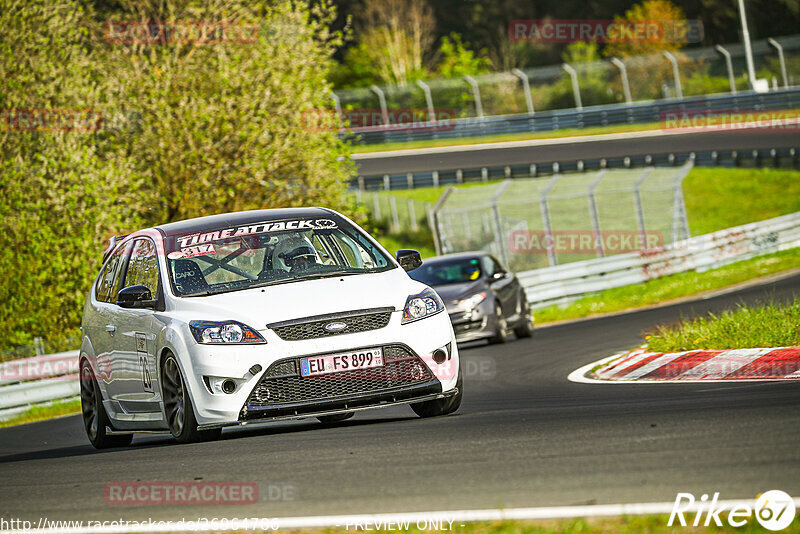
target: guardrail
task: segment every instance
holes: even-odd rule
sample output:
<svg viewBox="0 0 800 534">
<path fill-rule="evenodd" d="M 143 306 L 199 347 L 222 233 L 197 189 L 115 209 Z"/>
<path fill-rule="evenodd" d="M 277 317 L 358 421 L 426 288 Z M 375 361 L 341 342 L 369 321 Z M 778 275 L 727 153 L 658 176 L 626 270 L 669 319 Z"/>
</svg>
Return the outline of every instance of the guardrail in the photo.
<svg viewBox="0 0 800 534">
<path fill-rule="evenodd" d="M 695 166 L 752 167 L 800 168 L 800 147 L 787 148 L 718 150 L 694 152 L 669 152 L 652 154 L 559 161 L 522 165 L 510 165 L 442 170 L 414 173 L 359 176 L 351 180 L 350 185 L 351 189 L 369 190 L 373 191 L 433 187 L 507 179 L 547 176 L 557 173 L 591 171 L 606 168 L 624 168 L 654 166 L 680 166 L 693 157 Z"/>
<path fill-rule="evenodd" d="M 766 93 L 747 92 L 698 96 L 676 99 L 665 99 L 647 102 L 637 102 L 629 104 L 614 104 L 593 106 L 580 109 L 570 109 L 496 116 L 453 119 L 443 123 L 435 122 L 410 125 L 396 125 L 365 127 L 357 129 L 354 133 L 344 132 L 339 135 L 344 139 L 362 145 L 471 137 L 530 132 L 545 132 L 563 129 L 657 122 L 662 121 L 665 113 L 673 111 L 724 111 L 728 112 L 782 110 L 800 107 L 800 87 L 776 89 Z"/>
<path fill-rule="evenodd" d="M 36 357 L 17 359 L 0 363 L 0 420 L 27 409 L 30 405 L 75 397 L 79 394 L 78 369 L 78 350 Z"/>
<path fill-rule="evenodd" d="M 585 295 L 608 289 L 639 283 L 677 273 L 695 270 L 699 272 L 719 267 L 729 263 L 800 246 L 800 212 L 728 229 L 683 240 L 667 246 L 651 250 L 622 254 L 517 273 L 518 278 L 525 289 L 529 302 L 534 309 L 556 304 L 566 304 Z"/>
</svg>

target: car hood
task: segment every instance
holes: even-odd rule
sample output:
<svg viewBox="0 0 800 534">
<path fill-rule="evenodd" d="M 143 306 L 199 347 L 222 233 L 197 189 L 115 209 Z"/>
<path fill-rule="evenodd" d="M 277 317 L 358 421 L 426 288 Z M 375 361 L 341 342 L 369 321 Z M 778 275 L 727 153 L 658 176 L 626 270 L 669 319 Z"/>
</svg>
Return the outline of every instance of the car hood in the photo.
<svg viewBox="0 0 800 534">
<path fill-rule="evenodd" d="M 485 281 L 481 280 L 480 280 L 461 283 L 434 286 L 434 289 L 445 302 L 451 302 L 466 298 L 486 288 Z"/>
<path fill-rule="evenodd" d="M 176 312 L 185 320 L 238 320 L 258 330 L 264 329 L 267 324 L 320 315 L 366 309 L 386 307 L 402 310 L 409 295 L 421 292 L 426 286 L 409 278 L 403 269 L 396 268 L 382 273 L 341 276 L 280 284 L 201 297 L 188 297 L 176 299 Z"/>
</svg>

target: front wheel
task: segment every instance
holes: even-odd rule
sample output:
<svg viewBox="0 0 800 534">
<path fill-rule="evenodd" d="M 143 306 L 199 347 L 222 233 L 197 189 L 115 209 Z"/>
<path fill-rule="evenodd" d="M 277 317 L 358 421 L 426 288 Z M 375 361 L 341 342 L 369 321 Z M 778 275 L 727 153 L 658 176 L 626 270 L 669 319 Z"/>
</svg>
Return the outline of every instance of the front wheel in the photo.
<svg viewBox="0 0 800 534">
<path fill-rule="evenodd" d="M 81 365 L 80 380 L 80 392 L 83 424 L 89 440 L 94 447 L 99 449 L 128 446 L 132 442 L 133 434 L 114 435 L 108 434 L 108 416 L 102 403 L 102 396 L 91 366 L 88 361 L 84 360 Z"/>
<path fill-rule="evenodd" d="M 513 329 L 517 338 L 529 338 L 533 335 L 534 323 L 533 317 L 530 311 L 530 308 L 526 300 L 523 300 L 523 304 L 519 313 L 523 314 L 523 319 L 521 323 Z"/>
<path fill-rule="evenodd" d="M 436 399 L 419 403 L 411 404 L 412 410 L 419 416 L 423 418 L 448 415 L 456 411 L 460 406 L 462 400 L 463 388 L 462 372 L 460 362 L 456 386 L 458 392 L 454 395 L 448 398 Z"/>
<path fill-rule="evenodd" d="M 498 303 L 495 308 L 495 331 L 493 336 L 489 338 L 489 344 L 501 344 L 506 342 L 508 335 L 508 326 L 507 321 L 503 314 L 502 309 Z"/>
<path fill-rule="evenodd" d="M 187 443 L 219 439 L 222 429 L 199 430 L 189 393 L 184 381 L 176 359 L 174 355 L 168 354 L 163 363 L 161 370 L 161 381 L 165 415 L 171 433 L 176 440 L 181 443 Z"/>
</svg>

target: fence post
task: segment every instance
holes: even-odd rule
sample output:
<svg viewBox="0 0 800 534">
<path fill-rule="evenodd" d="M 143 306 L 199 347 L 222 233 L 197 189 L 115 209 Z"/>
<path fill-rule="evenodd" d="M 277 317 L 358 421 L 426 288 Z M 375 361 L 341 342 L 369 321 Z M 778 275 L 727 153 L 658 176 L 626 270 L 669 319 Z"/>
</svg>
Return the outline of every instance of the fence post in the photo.
<svg viewBox="0 0 800 534">
<path fill-rule="evenodd" d="M 436 119 L 435 111 L 433 103 L 431 91 L 429 85 L 421 80 L 416 81 L 417 86 L 423 90 L 425 97 L 428 110 L 428 121 L 431 122 L 435 121 Z"/>
<path fill-rule="evenodd" d="M 690 156 L 681 168 L 676 178 L 674 185 L 675 189 L 674 194 L 672 240 L 673 243 L 679 240 L 682 233 L 685 239 L 690 236 L 689 230 L 688 221 L 682 189 L 682 183 L 694 165 L 694 156 Z"/>
<path fill-rule="evenodd" d="M 407 185 L 409 189 L 413 189 L 415 186 L 413 173 L 407 173 L 406 177 L 407 179 Z"/>
<path fill-rule="evenodd" d="M 716 45 L 715 48 L 718 52 L 724 56 L 730 84 L 732 94 L 736 94 L 737 90 L 735 84 L 735 78 L 732 65 L 731 55 L 726 49 L 719 45 Z"/>
<path fill-rule="evenodd" d="M 675 88 L 676 88 L 676 95 L 678 99 L 682 99 L 683 97 L 679 71 L 678 64 L 676 57 L 670 52 L 665 50 L 666 51 L 662 51 L 663 55 L 669 60 L 672 65 Z"/>
<path fill-rule="evenodd" d="M 526 106 L 530 115 L 534 115 L 534 108 L 531 94 L 530 89 L 529 79 L 526 73 L 519 68 L 514 68 L 511 72 L 521 80 L 523 85 L 523 89 L 525 94 Z"/>
<path fill-rule="evenodd" d="M 463 78 L 471 87 L 473 92 L 474 100 L 476 108 L 476 113 L 477 117 L 482 118 L 484 117 L 479 86 L 475 78 L 469 75 L 465 75 Z"/>
<path fill-rule="evenodd" d="M 378 97 L 385 128 L 389 126 L 389 119 L 387 106 L 384 92 L 376 85 L 371 85 L 370 88 Z"/>
<path fill-rule="evenodd" d="M 507 242 L 503 236 L 503 228 L 499 210 L 498 201 L 512 181 L 508 179 L 502 182 L 493 195 L 491 201 L 491 205 L 494 218 L 496 237 L 500 259 L 505 268 L 509 268 L 509 264 L 507 252 Z"/>
<path fill-rule="evenodd" d="M 455 190 L 452 186 L 448 186 L 437 201 L 433 208 L 429 212 L 428 220 L 433 234 L 436 253 L 438 255 L 442 255 L 442 237 L 440 233 L 438 221 L 438 213 L 445 203 L 450 194 Z"/>
<path fill-rule="evenodd" d="M 396 198 L 394 196 L 390 196 L 389 199 L 390 206 L 392 219 L 392 225 L 395 232 L 400 232 L 400 227 L 399 216 L 396 202 Z"/>
<path fill-rule="evenodd" d="M 337 117 L 342 123 L 344 120 L 342 112 L 341 103 L 340 99 L 336 93 L 330 90 L 330 96 L 334 102 L 335 110 Z"/>
<path fill-rule="evenodd" d="M 438 171 L 434 171 L 432 172 L 433 186 L 435 187 L 439 187 L 440 183 L 439 182 L 439 175 Z"/>
<path fill-rule="evenodd" d="M 382 219 L 379 199 L 377 193 L 373 193 L 373 214 L 375 218 L 375 220 L 379 221 Z"/>
<path fill-rule="evenodd" d="M 388 192 L 391 188 L 391 182 L 390 175 L 384 173 L 383 178 L 383 182 L 384 190 Z"/>
<path fill-rule="evenodd" d="M 647 241 L 645 221 L 642 203 L 640 193 L 640 189 L 645 180 L 653 170 L 653 167 L 647 167 L 642 173 L 635 183 L 634 188 L 634 199 L 637 221 L 645 248 L 647 248 Z"/>
<path fill-rule="evenodd" d="M 600 225 L 595 196 L 595 190 L 608 170 L 600 170 L 590 186 L 588 192 L 588 197 L 590 212 L 594 233 L 595 241 L 598 257 L 604 257 L 605 255 L 602 238 L 600 231 Z"/>
<path fill-rule="evenodd" d="M 582 110 L 582 104 L 577 74 L 576 70 L 573 67 L 566 63 L 561 66 L 569 75 L 571 79 L 573 92 L 576 105 L 576 109 Z"/>
<path fill-rule="evenodd" d="M 776 40 L 772 38 L 767 39 L 768 44 L 774 47 L 778 52 L 780 65 L 784 88 L 788 88 L 789 86 L 787 73 L 783 48 Z"/>
<path fill-rule="evenodd" d="M 549 209 L 547 202 L 547 197 L 554 187 L 561 174 L 555 173 L 550 180 L 548 184 L 541 194 L 540 199 L 540 203 L 545 233 L 545 238 L 548 244 L 548 257 L 549 263 L 552 267 L 558 263 L 553 244 L 553 234 Z"/>
<path fill-rule="evenodd" d="M 615 57 L 610 60 L 612 64 L 616 66 L 620 70 L 620 74 L 623 88 L 623 91 L 626 103 L 631 104 L 632 100 L 629 83 L 626 67 L 624 63 L 618 58 Z"/>
<path fill-rule="evenodd" d="M 410 223 L 411 229 L 413 231 L 418 231 L 418 222 L 416 216 L 415 209 L 415 205 L 413 199 L 408 199 L 407 204 Z"/>
</svg>

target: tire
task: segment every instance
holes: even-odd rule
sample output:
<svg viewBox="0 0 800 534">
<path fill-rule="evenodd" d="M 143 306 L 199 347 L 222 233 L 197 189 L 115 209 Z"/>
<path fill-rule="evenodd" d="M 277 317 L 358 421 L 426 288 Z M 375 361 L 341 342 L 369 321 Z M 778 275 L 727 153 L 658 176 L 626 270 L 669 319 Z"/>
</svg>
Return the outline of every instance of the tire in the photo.
<svg viewBox="0 0 800 534">
<path fill-rule="evenodd" d="M 178 364 L 174 355 L 168 352 L 161 367 L 161 386 L 163 398 L 165 418 L 168 424 L 170 432 L 179 443 L 188 443 L 215 440 L 221 436 L 221 428 L 205 430 L 199 430 L 197 421 L 193 411 L 192 403 Z"/>
<path fill-rule="evenodd" d="M 526 299 L 524 299 L 522 308 L 520 311 L 521 315 L 524 309 L 524 317 L 522 322 L 513 329 L 514 333 L 517 338 L 529 338 L 533 336 L 534 322 L 531 314 L 529 305 Z"/>
<path fill-rule="evenodd" d="M 112 435 L 108 433 L 109 419 L 102 402 L 102 395 L 91 366 L 88 361 L 83 360 L 81 364 L 80 377 L 80 390 L 83 424 L 90 442 L 96 449 L 102 449 L 114 447 L 124 447 L 130 445 L 134 434 Z"/>
<path fill-rule="evenodd" d="M 501 308 L 497 303 L 495 307 L 496 323 L 495 334 L 489 338 L 489 344 L 501 344 L 506 342 L 508 335 L 508 327 L 506 319 L 503 315 Z"/>
<path fill-rule="evenodd" d="M 353 412 L 349 412 L 345 413 L 331 415 L 319 416 L 317 418 L 321 423 L 325 424 L 329 424 L 338 423 L 349 419 L 356 414 Z"/>
<path fill-rule="evenodd" d="M 419 417 L 424 418 L 448 415 L 456 411 L 460 406 L 462 400 L 463 390 L 463 383 L 461 366 L 460 363 L 456 385 L 458 389 L 458 393 L 451 397 L 442 399 L 436 399 L 419 403 L 411 404 L 411 408 Z"/>
</svg>

